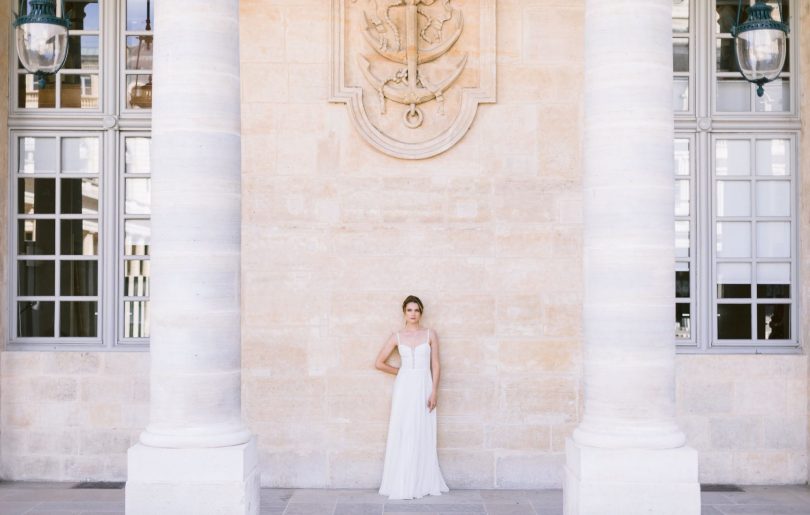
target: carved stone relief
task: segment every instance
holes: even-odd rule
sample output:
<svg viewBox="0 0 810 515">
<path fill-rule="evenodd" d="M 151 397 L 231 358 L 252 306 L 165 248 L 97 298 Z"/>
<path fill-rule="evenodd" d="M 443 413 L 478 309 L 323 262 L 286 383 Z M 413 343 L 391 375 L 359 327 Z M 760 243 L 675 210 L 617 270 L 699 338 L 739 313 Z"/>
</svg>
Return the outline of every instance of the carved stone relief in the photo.
<svg viewBox="0 0 810 515">
<path fill-rule="evenodd" d="M 332 102 L 346 103 L 355 127 L 372 146 L 391 156 L 408 159 L 427 158 L 446 151 L 461 139 L 471 126 L 479 103 L 495 102 L 495 0 L 332 0 L 333 55 L 332 60 Z"/>
</svg>

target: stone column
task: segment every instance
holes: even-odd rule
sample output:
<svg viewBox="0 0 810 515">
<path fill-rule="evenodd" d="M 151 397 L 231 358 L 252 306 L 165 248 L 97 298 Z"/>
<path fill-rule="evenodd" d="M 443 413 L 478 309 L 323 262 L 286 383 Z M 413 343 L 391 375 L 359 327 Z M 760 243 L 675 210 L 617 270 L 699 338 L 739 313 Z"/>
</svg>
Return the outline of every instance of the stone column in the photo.
<svg viewBox="0 0 810 515">
<path fill-rule="evenodd" d="M 152 154 L 152 186 L 151 405 L 150 422 L 139 442 L 128 453 L 127 514 L 185 513 L 202 514 L 258 514 L 259 482 L 256 442 L 241 422 L 240 294 L 241 171 L 240 132 L 239 0 L 223 0 L 201 4 L 193 0 L 156 1 L 155 27 Z"/>
<path fill-rule="evenodd" d="M 585 277 L 584 306 L 584 416 L 567 445 L 565 480 L 565 513 L 600 515 L 646 513 L 684 515 L 700 513 L 697 452 L 685 446 L 685 437 L 675 423 L 674 330 L 674 214 L 671 0 L 586 0 L 584 163 L 584 255 Z"/>
</svg>

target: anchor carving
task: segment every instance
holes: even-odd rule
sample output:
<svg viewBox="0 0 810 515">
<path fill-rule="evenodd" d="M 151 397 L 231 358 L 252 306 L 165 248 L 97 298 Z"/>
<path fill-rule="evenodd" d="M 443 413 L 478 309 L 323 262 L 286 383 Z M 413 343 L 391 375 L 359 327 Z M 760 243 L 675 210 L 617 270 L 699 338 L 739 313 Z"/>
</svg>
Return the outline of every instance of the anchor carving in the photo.
<svg viewBox="0 0 810 515">
<path fill-rule="evenodd" d="M 380 114 L 385 114 L 386 99 L 409 107 L 403 118 L 404 125 L 414 130 L 423 123 L 423 113 L 419 106 L 434 99 L 438 102 L 440 115 L 444 115 L 444 94 L 465 69 L 467 62 L 466 54 L 457 62 L 448 76 L 435 82 L 430 79 L 421 65 L 434 61 L 447 53 L 460 37 L 464 25 L 462 11 L 451 7 L 450 0 L 443 0 L 444 15 L 433 17 L 426 8 L 439 0 L 369 0 L 373 8 L 371 13 L 364 11 L 366 26 L 363 35 L 370 46 L 382 57 L 389 61 L 404 65 L 388 78 L 379 78 L 372 70 L 371 64 L 365 56 L 358 55 L 358 64 L 364 76 L 377 92 L 380 104 Z M 399 29 L 391 19 L 389 14 L 392 8 L 405 7 L 405 42 L 404 49 Z M 453 30 L 448 36 L 443 35 L 444 25 L 452 20 Z M 420 17 L 426 20 L 421 30 L 419 25 Z M 420 40 L 429 44 L 425 47 L 420 47 Z"/>
</svg>

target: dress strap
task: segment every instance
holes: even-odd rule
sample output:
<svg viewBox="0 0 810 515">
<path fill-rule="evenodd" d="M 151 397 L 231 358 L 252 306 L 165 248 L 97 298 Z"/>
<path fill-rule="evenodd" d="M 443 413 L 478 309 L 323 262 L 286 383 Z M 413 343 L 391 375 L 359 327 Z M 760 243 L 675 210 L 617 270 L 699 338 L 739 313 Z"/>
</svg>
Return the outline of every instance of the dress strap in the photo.
<svg viewBox="0 0 810 515">
<path fill-rule="evenodd" d="M 401 345 L 399 333 L 400 332 L 396 332 L 397 342 L 398 345 Z"/>
<path fill-rule="evenodd" d="M 430 340 L 430 330 L 428 327 L 427 332 L 426 342 L 425 343 L 429 344 Z"/>
</svg>

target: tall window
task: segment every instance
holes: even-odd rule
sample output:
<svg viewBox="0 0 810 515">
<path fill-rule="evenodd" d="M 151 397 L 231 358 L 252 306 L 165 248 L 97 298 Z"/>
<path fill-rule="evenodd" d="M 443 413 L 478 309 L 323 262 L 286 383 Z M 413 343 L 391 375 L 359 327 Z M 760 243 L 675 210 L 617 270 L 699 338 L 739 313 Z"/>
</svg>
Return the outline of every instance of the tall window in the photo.
<svg viewBox="0 0 810 515">
<path fill-rule="evenodd" d="M 14 263 L 10 272 L 10 348 L 133 348 L 149 343 L 150 146 L 151 71 L 153 46 L 154 0 L 65 0 L 65 11 L 72 24 L 66 66 L 40 88 L 12 54 L 12 94 L 15 99 L 9 117 L 10 139 L 10 202 L 13 216 L 9 251 Z"/>
<path fill-rule="evenodd" d="M 673 67 L 675 124 L 675 183 L 676 281 L 675 336 L 680 350 L 687 352 L 788 352 L 797 349 L 797 176 L 798 96 L 792 76 L 798 25 L 790 21 L 796 0 L 783 0 L 784 16 L 791 26 L 788 61 L 780 79 L 766 85 L 764 97 L 756 96 L 756 87 L 742 79 L 738 71 L 730 29 L 737 17 L 738 0 L 673 0 Z M 780 17 L 777 1 L 769 2 Z"/>
</svg>

